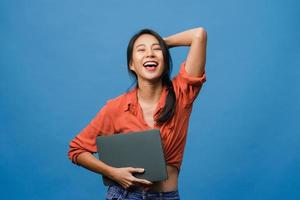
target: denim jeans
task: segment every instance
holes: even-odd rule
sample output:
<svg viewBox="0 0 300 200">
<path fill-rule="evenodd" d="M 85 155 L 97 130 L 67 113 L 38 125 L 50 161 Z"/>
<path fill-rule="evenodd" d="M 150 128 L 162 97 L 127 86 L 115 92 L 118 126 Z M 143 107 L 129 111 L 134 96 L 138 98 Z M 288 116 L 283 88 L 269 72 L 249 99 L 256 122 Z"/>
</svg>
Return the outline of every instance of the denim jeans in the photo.
<svg viewBox="0 0 300 200">
<path fill-rule="evenodd" d="M 179 194 L 178 191 L 166 192 L 160 192 L 144 191 L 140 188 L 137 188 L 125 189 L 120 186 L 109 186 L 108 189 L 106 196 L 106 200 L 180 200 Z"/>
</svg>

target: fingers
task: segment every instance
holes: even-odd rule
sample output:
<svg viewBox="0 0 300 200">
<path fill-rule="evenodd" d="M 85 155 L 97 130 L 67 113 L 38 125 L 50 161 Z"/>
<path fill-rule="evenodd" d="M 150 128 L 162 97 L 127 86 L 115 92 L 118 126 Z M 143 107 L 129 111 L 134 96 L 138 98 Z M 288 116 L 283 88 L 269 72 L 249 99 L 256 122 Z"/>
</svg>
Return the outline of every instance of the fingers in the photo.
<svg viewBox="0 0 300 200">
<path fill-rule="evenodd" d="M 133 182 L 146 185 L 150 185 L 153 184 L 153 183 L 145 179 L 139 179 L 134 177 L 133 180 Z"/>
<path fill-rule="evenodd" d="M 133 176 L 132 175 L 133 180 L 132 181 L 136 183 L 148 185 L 150 185 L 153 183 L 145 179 L 140 179 Z M 129 168 L 129 171 L 132 173 L 143 173 L 146 171 L 142 168 L 131 168 L 133 167 Z"/>
<path fill-rule="evenodd" d="M 141 186 L 145 188 L 145 187 L 149 187 L 149 189 L 152 184 L 153 183 L 149 181 L 144 179 L 138 179 L 134 177 L 131 178 L 127 180 L 124 180 L 120 182 L 119 182 L 123 188 L 127 189 L 133 186 Z"/>
<path fill-rule="evenodd" d="M 131 187 L 132 185 L 133 187 L 133 183 L 129 181 L 125 181 L 121 183 L 120 183 L 123 188 L 127 189 Z"/>
<path fill-rule="evenodd" d="M 128 170 L 129 168 L 129 172 L 134 173 L 144 173 L 145 170 L 142 168 L 135 168 L 129 167 Z"/>
<path fill-rule="evenodd" d="M 147 186 L 152 185 L 152 182 L 149 181 L 145 179 L 139 179 L 132 175 L 135 173 L 143 173 L 146 171 L 142 168 L 138 168 L 128 167 L 126 168 L 119 168 L 124 172 L 120 173 L 122 174 L 117 180 L 117 181 L 122 187 L 126 189 L 130 188 L 130 187 L 135 185 L 140 186 Z"/>
</svg>

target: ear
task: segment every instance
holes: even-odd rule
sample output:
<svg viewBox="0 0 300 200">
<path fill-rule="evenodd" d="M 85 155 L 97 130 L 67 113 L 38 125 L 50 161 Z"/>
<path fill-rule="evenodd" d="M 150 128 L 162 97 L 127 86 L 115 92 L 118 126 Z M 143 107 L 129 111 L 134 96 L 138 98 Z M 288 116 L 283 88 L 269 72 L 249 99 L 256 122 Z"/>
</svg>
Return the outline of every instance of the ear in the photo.
<svg viewBox="0 0 300 200">
<path fill-rule="evenodd" d="M 131 68 L 129 69 L 135 72 L 135 68 L 133 64 L 132 63 L 131 61 L 129 67 Z"/>
</svg>

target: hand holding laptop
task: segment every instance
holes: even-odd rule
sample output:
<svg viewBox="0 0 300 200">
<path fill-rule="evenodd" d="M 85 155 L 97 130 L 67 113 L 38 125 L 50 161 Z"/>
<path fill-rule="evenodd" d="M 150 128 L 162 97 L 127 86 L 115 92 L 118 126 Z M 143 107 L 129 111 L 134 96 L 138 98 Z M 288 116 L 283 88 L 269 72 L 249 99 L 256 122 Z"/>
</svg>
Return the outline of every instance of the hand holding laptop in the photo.
<svg viewBox="0 0 300 200">
<path fill-rule="evenodd" d="M 126 167 L 124 168 L 113 168 L 113 173 L 112 171 L 113 177 L 111 178 L 122 186 L 122 187 L 127 189 L 128 188 L 132 186 L 144 186 L 146 187 L 152 185 L 152 182 L 149 181 L 145 179 L 140 179 L 133 176 L 134 173 L 144 173 L 144 169 L 140 168 Z"/>
</svg>

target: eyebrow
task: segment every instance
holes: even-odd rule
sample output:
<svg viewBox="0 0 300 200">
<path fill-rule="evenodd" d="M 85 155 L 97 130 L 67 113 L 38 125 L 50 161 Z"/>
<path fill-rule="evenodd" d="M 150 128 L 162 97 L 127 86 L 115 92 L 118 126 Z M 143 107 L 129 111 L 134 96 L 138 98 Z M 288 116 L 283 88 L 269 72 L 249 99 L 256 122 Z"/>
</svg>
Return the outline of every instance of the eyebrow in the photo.
<svg viewBox="0 0 300 200">
<path fill-rule="evenodd" d="M 140 46 L 145 46 L 145 44 L 140 44 L 135 47 L 138 48 Z M 154 43 L 150 46 L 159 45 L 160 47 L 159 43 Z"/>
</svg>

